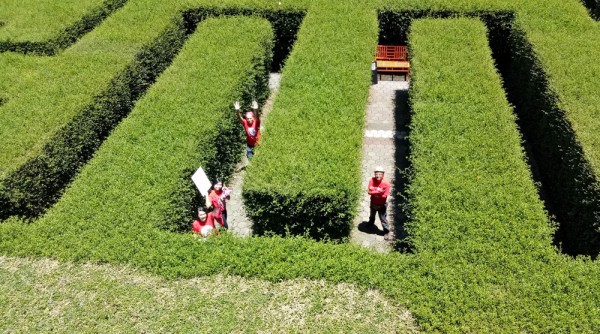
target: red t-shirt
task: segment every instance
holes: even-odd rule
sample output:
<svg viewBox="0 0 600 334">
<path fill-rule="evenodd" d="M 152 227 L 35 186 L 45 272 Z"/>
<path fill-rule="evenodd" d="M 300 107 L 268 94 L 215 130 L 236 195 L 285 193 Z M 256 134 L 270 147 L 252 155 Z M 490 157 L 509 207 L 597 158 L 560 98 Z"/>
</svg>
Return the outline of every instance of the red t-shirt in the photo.
<svg viewBox="0 0 600 334">
<path fill-rule="evenodd" d="M 207 226 L 211 226 L 209 227 L 215 228 L 214 222 L 213 220 L 213 216 L 212 212 L 209 212 L 205 221 L 201 221 L 197 219 L 193 222 L 192 227 L 193 232 L 198 233 L 202 232 L 201 231 L 202 227 Z"/>
<path fill-rule="evenodd" d="M 252 147 L 256 146 L 259 140 L 260 136 L 260 120 L 257 115 L 252 125 L 249 125 L 247 120 L 246 119 L 242 119 L 242 123 L 246 132 L 246 136 L 247 144 L 248 146 Z"/>
<path fill-rule="evenodd" d="M 378 181 L 374 177 L 370 179 L 368 187 L 368 192 L 371 196 L 371 203 L 373 204 L 382 205 L 386 203 L 390 190 L 390 184 L 384 179 Z"/>
</svg>

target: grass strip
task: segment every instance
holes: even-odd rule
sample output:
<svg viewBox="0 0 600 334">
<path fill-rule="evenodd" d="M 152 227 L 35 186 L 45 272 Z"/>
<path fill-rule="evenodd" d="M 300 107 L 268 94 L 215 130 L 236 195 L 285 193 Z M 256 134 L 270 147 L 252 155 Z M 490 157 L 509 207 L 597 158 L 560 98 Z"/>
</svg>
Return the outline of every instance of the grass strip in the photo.
<svg viewBox="0 0 600 334">
<path fill-rule="evenodd" d="M 406 310 L 376 291 L 364 289 L 348 284 L 336 284 L 302 279 L 275 283 L 235 276 L 223 275 L 191 279 L 167 280 L 123 266 L 61 263 L 55 261 L 0 257 L 0 289 L 2 293 L 0 310 L 3 320 L 0 329 L 4 332 L 46 332 L 58 329 L 67 332 L 189 332 L 220 333 L 243 332 L 338 332 L 417 333 L 416 327 Z"/>
</svg>

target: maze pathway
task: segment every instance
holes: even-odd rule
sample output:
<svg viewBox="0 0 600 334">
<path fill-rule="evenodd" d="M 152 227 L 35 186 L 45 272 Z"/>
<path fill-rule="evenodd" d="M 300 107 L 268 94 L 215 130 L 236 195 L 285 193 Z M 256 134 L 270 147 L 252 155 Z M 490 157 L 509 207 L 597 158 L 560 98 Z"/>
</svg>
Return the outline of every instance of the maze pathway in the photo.
<svg viewBox="0 0 600 334">
<path fill-rule="evenodd" d="M 245 166 L 249 163 L 244 155 L 243 161 L 238 164 L 237 171 L 233 176 L 231 182 L 227 185 L 235 190 L 231 193 L 231 199 L 227 202 L 228 219 L 229 229 L 234 235 L 244 237 L 252 235 L 252 223 L 246 215 L 246 211 L 242 199 L 242 189 L 245 172 Z M 268 114 L 271 109 L 279 88 L 280 80 L 280 73 L 271 73 L 269 79 L 269 84 L 270 94 L 262 109 L 261 118 L 261 131 L 264 131 L 264 125 Z"/>
<path fill-rule="evenodd" d="M 377 216 L 375 222 L 377 229 L 369 229 L 364 226 L 369 216 L 369 196 L 365 190 L 376 166 L 383 166 L 386 172 L 384 177 L 390 182 L 391 186 L 388 210 L 388 220 L 393 234 L 394 228 L 394 207 L 396 207 L 396 201 L 394 197 L 395 189 L 395 173 L 397 165 L 396 157 L 404 155 L 407 145 L 403 144 L 406 134 L 401 127 L 401 114 L 407 110 L 400 110 L 405 106 L 400 102 L 401 96 L 406 96 L 409 85 L 408 81 L 380 81 L 376 84 L 371 86 L 366 113 L 366 124 L 363 142 L 362 157 L 363 155 L 361 186 L 364 190 L 358 213 L 354 220 L 354 227 L 351 233 L 351 242 L 385 253 L 391 249 L 391 243 L 384 240 L 381 224 Z"/>
</svg>

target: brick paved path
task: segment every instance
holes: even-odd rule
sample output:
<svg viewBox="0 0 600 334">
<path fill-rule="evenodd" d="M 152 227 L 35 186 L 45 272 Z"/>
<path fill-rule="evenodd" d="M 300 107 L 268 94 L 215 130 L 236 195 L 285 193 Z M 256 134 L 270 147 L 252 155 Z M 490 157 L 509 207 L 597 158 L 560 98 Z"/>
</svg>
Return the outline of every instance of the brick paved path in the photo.
<svg viewBox="0 0 600 334">
<path fill-rule="evenodd" d="M 407 163 L 406 159 L 408 147 L 407 138 L 407 130 L 408 114 L 407 99 L 408 81 L 379 81 L 379 83 L 371 86 L 366 114 L 366 125 L 362 153 L 363 157 L 362 166 L 362 187 L 364 191 L 364 196 L 361 201 L 357 216 L 354 221 L 354 227 L 351 233 L 351 242 L 382 252 L 390 251 L 393 241 L 385 242 L 382 229 L 378 216 L 376 219 L 376 229 L 370 229 L 365 226 L 369 216 L 369 196 L 366 191 L 369 180 L 372 176 L 376 166 L 383 166 L 386 172 L 385 177 L 390 183 L 392 187 L 388 201 L 388 217 L 390 228 L 394 231 L 394 218 L 397 205 L 395 197 L 395 188 L 398 184 L 395 179 L 400 179 L 397 168 L 404 168 Z"/>
<path fill-rule="evenodd" d="M 243 155 L 244 153 L 243 161 L 237 166 L 237 170 L 228 186 L 234 189 L 230 199 L 227 203 L 228 219 L 229 229 L 234 235 L 241 236 L 248 236 L 252 234 L 252 223 L 246 215 L 242 200 L 242 189 L 245 172 L 245 167 L 248 162 L 245 156 L 245 149 Z M 264 126 L 268 113 L 272 107 L 274 99 L 278 91 L 280 80 L 280 73 L 271 73 L 269 79 L 270 96 L 263 106 L 261 116 L 261 131 L 263 131 Z M 240 131 L 243 131 L 242 127 L 240 125 Z"/>
</svg>

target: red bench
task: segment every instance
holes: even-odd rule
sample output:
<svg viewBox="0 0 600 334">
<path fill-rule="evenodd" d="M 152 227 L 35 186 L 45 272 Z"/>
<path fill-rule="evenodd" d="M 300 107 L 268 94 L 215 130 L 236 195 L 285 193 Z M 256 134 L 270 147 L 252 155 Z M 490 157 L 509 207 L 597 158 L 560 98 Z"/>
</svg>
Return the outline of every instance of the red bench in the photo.
<svg viewBox="0 0 600 334">
<path fill-rule="evenodd" d="M 378 45 L 375 60 L 378 74 L 385 73 L 392 73 L 390 74 L 399 73 L 404 74 L 406 81 L 410 76 L 410 63 L 408 60 L 408 50 L 406 46 L 400 46 Z"/>
</svg>

